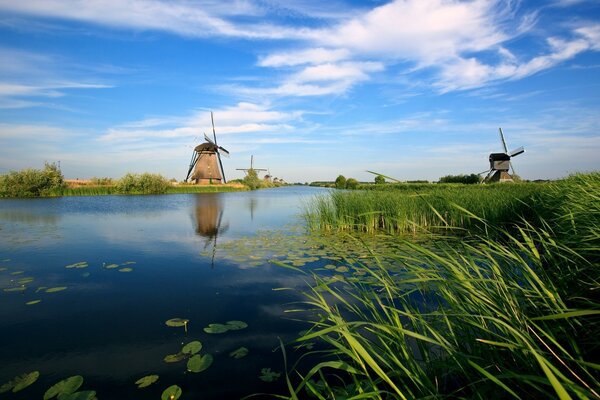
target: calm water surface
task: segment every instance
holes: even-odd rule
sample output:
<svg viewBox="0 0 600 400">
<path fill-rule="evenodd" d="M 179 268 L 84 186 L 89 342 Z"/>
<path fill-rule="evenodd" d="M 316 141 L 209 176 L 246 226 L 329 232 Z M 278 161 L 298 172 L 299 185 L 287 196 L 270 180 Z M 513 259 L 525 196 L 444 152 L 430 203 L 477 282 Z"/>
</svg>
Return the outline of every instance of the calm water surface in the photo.
<svg viewBox="0 0 600 400">
<path fill-rule="evenodd" d="M 220 257 L 220 248 L 234 249 L 238 240 L 271 230 L 287 230 L 300 223 L 301 203 L 324 190 L 315 188 L 288 187 L 254 192 L 151 196 L 112 196 L 17 200 L 0 200 L 0 286 L 3 290 L 18 287 L 22 278 L 26 289 L 21 292 L 0 290 L 0 385 L 21 373 L 39 370 L 41 375 L 36 383 L 21 392 L 0 394 L 0 398 L 41 399 L 46 389 L 61 379 L 80 374 L 85 380 L 81 390 L 96 390 L 99 399 L 157 399 L 166 387 L 177 383 L 183 390 L 182 399 L 217 399 L 238 398 L 251 393 L 280 391 L 284 383 L 283 375 L 276 383 L 265 383 L 259 379 L 262 367 L 283 373 L 282 355 L 276 350 L 279 337 L 288 341 L 307 326 L 287 318 L 283 311 L 300 298 L 292 291 L 272 291 L 279 287 L 303 287 L 303 278 L 296 273 L 271 264 L 257 262 L 251 266 L 246 262 Z M 198 374 L 186 372 L 186 361 L 165 364 L 163 357 L 180 351 L 182 344 L 199 339 L 203 344 L 202 354 L 211 353 L 215 363 L 207 370 Z M 241 320 L 248 323 L 248 328 L 216 335 L 202 331 L 209 323 L 223 323 L 230 320 Z M 156 384 L 144 389 L 136 389 L 135 380 L 150 373 L 161 376 Z M 164 321 L 177 317 L 189 319 L 188 331 L 166 326 Z M 242 346 L 251 350 L 246 358 L 234 359 L 228 353 Z M 77 262 L 88 262 L 86 268 L 64 268 Z M 63 291 L 47 293 L 45 288 L 68 287 Z M 32 300 L 42 300 L 37 304 L 25 305 Z"/>
</svg>

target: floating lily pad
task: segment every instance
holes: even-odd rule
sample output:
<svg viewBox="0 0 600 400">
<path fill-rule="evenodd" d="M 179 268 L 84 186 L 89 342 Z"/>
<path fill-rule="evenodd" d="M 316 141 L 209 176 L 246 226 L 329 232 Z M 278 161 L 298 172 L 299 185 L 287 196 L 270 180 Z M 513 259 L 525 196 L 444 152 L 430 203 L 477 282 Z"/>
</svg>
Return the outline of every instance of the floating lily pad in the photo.
<svg viewBox="0 0 600 400">
<path fill-rule="evenodd" d="M 111 269 L 118 268 L 119 266 L 119 264 L 116 264 L 112 263 L 114 264 L 109 264 L 104 266 L 105 269 Z"/>
<path fill-rule="evenodd" d="M 328 264 L 323 267 L 326 269 L 331 270 L 336 269 L 336 266 L 332 264 Z"/>
<path fill-rule="evenodd" d="M 212 365 L 213 361 L 213 356 L 210 354 L 206 354 L 201 356 L 197 354 L 188 359 L 187 368 L 189 372 L 197 373 L 201 372 L 207 369 Z"/>
<path fill-rule="evenodd" d="M 202 348 L 202 343 L 199 341 L 192 341 L 184 346 L 181 351 L 182 353 L 186 354 L 193 355 L 199 352 Z"/>
<path fill-rule="evenodd" d="M 37 299 L 39 300 L 34 300 L 26 302 L 25 304 L 28 305 L 33 305 L 37 304 L 41 302 L 41 300 Z"/>
<path fill-rule="evenodd" d="M 272 382 L 276 380 L 280 377 L 281 374 L 277 372 L 272 371 L 270 368 L 264 368 L 261 370 L 261 374 L 258 378 L 266 382 Z"/>
<path fill-rule="evenodd" d="M 17 279 L 17 283 L 21 285 L 25 285 L 34 281 L 34 278 L 32 277 L 25 277 L 18 280 Z"/>
<path fill-rule="evenodd" d="M 183 353 L 179 352 L 181 353 L 173 354 L 172 354 L 165 356 L 163 360 L 167 363 L 172 363 L 179 362 L 187 358 L 187 355 Z"/>
<path fill-rule="evenodd" d="M 121 272 L 132 272 L 133 270 L 133 268 L 127 267 L 123 268 L 122 268 L 117 271 Z"/>
<path fill-rule="evenodd" d="M 121 265 L 125 266 L 126 265 L 136 264 L 136 262 L 134 261 L 127 261 L 121 264 Z"/>
<path fill-rule="evenodd" d="M 0 272 L 8 270 L 8 268 L 6 267 L 0 267 Z"/>
<path fill-rule="evenodd" d="M 188 319 L 177 318 L 173 318 L 168 320 L 164 323 L 168 326 L 173 327 L 185 327 L 189 321 Z"/>
<path fill-rule="evenodd" d="M 61 400 L 63 395 L 69 395 L 75 393 L 83 383 L 84 378 L 80 375 L 75 375 L 60 381 L 48 389 L 45 393 L 43 399 L 48 400 L 60 396 Z"/>
<path fill-rule="evenodd" d="M 347 272 L 349 271 L 348 267 L 344 266 L 340 266 L 335 269 L 335 271 L 342 273 Z"/>
<path fill-rule="evenodd" d="M 22 374 L 15 377 L 10 381 L 0 386 L 0 394 L 12 390 L 13 394 L 26 388 L 35 382 L 39 377 L 39 371 L 32 371 L 34 372 L 26 373 Z"/>
<path fill-rule="evenodd" d="M 234 321 L 230 321 L 226 322 L 226 327 L 230 330 L 239 330 L 244 329 L 248 327 L 248 325 L 246 322 L 242 321 L 232 320 Z"/>
<path fill-rule="evenodd" d="M 24 286 L 20 286 L 18 287 L 4 288 L 3 291 L 6 292 L 21 292 L 26 290 L 26 287 Z"/>
<path fill-rule="evenodd" d="M 214 323 L 213 324 L 209 324 L 209 326 L 204 328 L 204 331 L 207 333 L 214 334 L 218 334 L 226 332 L 230 329 L 228 326 L 222 324 Z"/>
<path fill-rule="evenodd" d="M 161 396 L 161 400 L 178 400 L 182 393 L 182 389 L 178 386 L 177 385 L 173 385 L 164 390 Z"/>
<path fill-rule="evenodd" d="M 151 385 L 156 382 L 159 378 L 159 376 L 157 375 L 148 375 L 137 380 L 135 383 L 138 387 L 139 388 L 144 388 Z"/>
<path fill-rule="evenodd" d="M 59 395 L 59 400 L 95 400 L 97 399 L 95 391 L 80 391 L 82 392 L 77 392 L 69 394 L 63 395 Z"/>
<path fill-rule="evenodd" d="M 55 287 L 49 288 L 45 290 L 48 293 L 53 293 L 65 290 L 68 288 L 64 286 L 62 287 Z"/>
<path fill-rule="evenodd" d="M 241 347 L 229 353 L 229 356 L 234 358 L 236 359 L 240 359 L 246 356 L 249 352 L 249 350 L 245 347 Z"/>
<path fill-rule="evenodd" d="M 74 268 L 77 269 L 83 268 L 87 268 L 89 265 L 87 262 L 83 261 L 81 262 L 79 262 L 67 265 L 65 268 L 70 269 Z"/>
<path fill-rule="evenodd" d="M 12 275 L 19 275 L 24 273 L 26 271 L 15 271 L 10 273 Z"/>
</svg>

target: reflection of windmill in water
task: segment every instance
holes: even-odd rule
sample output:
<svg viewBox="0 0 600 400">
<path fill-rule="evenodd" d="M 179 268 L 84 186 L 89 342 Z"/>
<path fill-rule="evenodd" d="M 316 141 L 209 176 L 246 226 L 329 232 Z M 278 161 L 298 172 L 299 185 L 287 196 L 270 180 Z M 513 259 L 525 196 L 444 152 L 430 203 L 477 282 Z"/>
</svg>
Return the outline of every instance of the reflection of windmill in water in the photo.
<svg viewBox="0 0 600 400">
<path fill-rule="evenodd" d="M 213 246 L 211 264 L 214 268 L 214 259 L 216 252 L 218 235 L 227 231 L 229 224 L 222 224 L 223 210 L 221 202 L 220 195 L 216 193 L 208 193 L 204 194 L 200 194 L 196 196 L 195 216 L 195 233 L 205 238 L 204 251 L 211 242 Z"/>
<path fill-rule="evenodd" d="M 192 156 L 185 181 L 189 179 L 198 184 L 215 184 L 226 183 L 221 157 L 221 151 L 225 157 L 229 157 L 229 152 L 224 148 L 218 145 L 214 123 L 213 113 L 211 111 L 211 118 L 214 142 L 204 133 L 205 142 L 195 147 Z"/>
<path fill-rule="evenodd" d="M 519 155 L 526 151 L 522 146 L 514 150 L 509 153 L 501 127 L 499 130 L 501 141 L 504 151 L 504 153 L 491 153 L 489 156 L 490 167 L 489 171 L 485 171 L 482 173 L 488 173 L 483 182 L 512 182 L 515 175 L 516 175 L 510 159 Z M 507 172 L 510 170 L 512 175 Z"/>
</svg>

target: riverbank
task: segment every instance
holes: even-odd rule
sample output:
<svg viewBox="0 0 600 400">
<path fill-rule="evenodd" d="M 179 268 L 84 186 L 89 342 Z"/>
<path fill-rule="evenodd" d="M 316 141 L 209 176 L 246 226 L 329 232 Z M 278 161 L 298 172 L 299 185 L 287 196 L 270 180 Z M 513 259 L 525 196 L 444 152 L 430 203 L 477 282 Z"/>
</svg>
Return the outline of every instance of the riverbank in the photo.
<svg viewBox="0 0 600 400">
<path fill-rule="evenodd" d="M 95 185 L 89 181 L 79 180 L 65 180 L 66 188 L 52 192 L 51 196 L 85 196 L 108 195 L 113 195 L 122 194 L 115 185 Z M 166 189 L 165 194 L 211 193 L 247 191 L 248 187 L 239 183 L 233 183 L 234 184 L 210 185 L 174 184 L 170 184 Z M 126 194 L 145 194 L 143 193 L 131 192 Z"/>
</svg>

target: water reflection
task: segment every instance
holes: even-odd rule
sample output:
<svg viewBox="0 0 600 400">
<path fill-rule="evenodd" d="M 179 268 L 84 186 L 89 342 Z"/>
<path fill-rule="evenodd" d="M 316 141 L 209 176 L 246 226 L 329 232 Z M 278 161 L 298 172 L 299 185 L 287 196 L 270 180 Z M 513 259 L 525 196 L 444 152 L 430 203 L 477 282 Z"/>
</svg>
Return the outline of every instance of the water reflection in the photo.
<svg viewBox="0 0 600 400">
<path fill-rule="evenodd" d="M 196 234 L 205 238 L 204 251 L 210 245 L 212 245 L 212 255 L 211 264 L 214 269 L 214 259 L 217 247 L 217 239 L 219 235 L 225 233 L 229 227 L 229 222 L 223 223 L 223 214 L 224 210 L 220 194 L 215 193 L 196 195 L 195 206 L 195 230 Z"/>
</svg>

